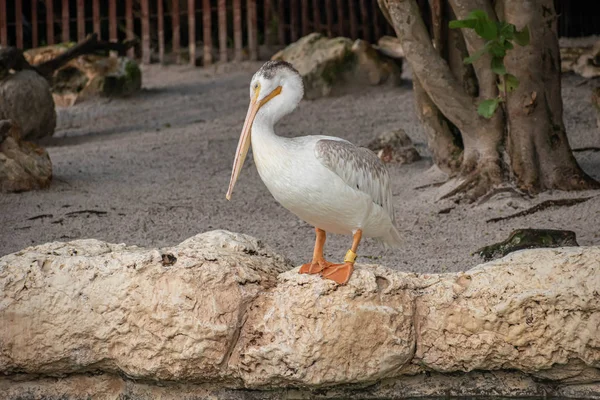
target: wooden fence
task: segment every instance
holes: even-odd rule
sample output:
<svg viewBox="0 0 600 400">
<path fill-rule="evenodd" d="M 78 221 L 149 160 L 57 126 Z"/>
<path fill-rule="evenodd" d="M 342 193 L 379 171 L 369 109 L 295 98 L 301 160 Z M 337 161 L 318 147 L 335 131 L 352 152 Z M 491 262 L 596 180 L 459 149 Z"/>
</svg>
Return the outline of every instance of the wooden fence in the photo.
<svg viewBox="0 0 600 400">
<path fill-rule="evenodd" d="M 54 44 L 59 42 L 80 41 L 89 33 L 96 32 L 101 38 L 110 40 L 139 39 L 140 46 L 130 52 L 130 56 L 139 56 L 144 63 L 170 61 L 180 63 L 186 57 L 193 65 L 200 56 L 204 65 L 246 58 L 254 60 L 258 58 L 259 45 L 286 45 L 315 30 L 330 36 L 345 36 L 375 42 L 380 36 L 394 33 L 378 8 L 376 0 L 0 0 L 0 45 L 27 48 Z M 600 34 L 600 1 L 555 0 L 559 21 L 559 34 L 572 36 Z M 418 0 L 424 7 L 428 0 Z"/>
<path fill-rule="evenodd" d="M 27 48 L 54 44 L 59 42 L 80 41 L 88 34 L 95 32 L 103 39 L 111 41 L 138 38 L 140 43 L 136 53 L 145 64 L 154 61 L 164 62 L 168 56 L 175 62 L 181 62 L 183 57 L 188 58 L 190 63 L 195 64 L 200 55 L 205 66 L 215 61 L 226 62 L 231 57 L 235 60 L 246 58 L 257 60 L 259 45 L 286 45 L 315 30 L 330 36 L 340 35 L 373 41 L 385 34 L 391 34 L 392 30 L 379 10 L 376 0 L 118 0 L 7 0 L 0 0 L 0 44 Z M 135 56 L 132 49 L 130 55 Z"/>
</svg>

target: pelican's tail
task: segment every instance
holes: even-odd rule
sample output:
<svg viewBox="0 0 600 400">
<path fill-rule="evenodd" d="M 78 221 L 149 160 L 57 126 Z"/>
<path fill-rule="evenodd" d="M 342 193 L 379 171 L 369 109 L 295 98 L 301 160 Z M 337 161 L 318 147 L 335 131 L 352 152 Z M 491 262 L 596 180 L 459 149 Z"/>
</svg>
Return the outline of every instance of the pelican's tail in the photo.
<svg viewBox="0 0 600 400">
<path fill-rule="evenodd" d="M 403 242 L 402 238 L 400 233 L 394 225 L 393 224 L 387 235 L 382 237 L 381 239 L 386 249 L 391 248 L 399 248 Z"/>
</svg>

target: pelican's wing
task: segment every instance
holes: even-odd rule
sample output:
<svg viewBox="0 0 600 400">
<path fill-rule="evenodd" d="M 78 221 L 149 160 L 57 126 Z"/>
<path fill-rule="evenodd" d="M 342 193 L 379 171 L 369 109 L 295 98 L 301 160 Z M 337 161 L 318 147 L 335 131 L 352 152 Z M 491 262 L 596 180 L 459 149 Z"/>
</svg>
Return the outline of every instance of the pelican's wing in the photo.
<svg viewBox="0 0 600 400">
<path fill-rule="evenodd" d="M 316 142 L 315 153 L 318 160 L 326 167 L 336 174 L 349 186 L 369 195 L 374 203 L 382 207 L 387 213 L 395 224 L 395 219 L 392 201 L 392 195 L 389 175 L 386 168 L 376 154 L 367 148 L 359 147 L 345 140 L 321 139 Z"/>
</svg>

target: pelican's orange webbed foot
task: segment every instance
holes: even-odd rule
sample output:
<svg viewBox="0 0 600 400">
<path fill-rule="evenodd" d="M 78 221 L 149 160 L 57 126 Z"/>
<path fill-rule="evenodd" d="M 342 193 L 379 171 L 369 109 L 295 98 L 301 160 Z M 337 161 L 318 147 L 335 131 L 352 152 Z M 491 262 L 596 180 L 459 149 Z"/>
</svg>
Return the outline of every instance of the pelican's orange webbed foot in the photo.
<svg viewBox="0 0 600 400">
<path fill-rule="evenodd" d="M 354 263 L 347 262 L 343 264 L 333 264 L 329 267 L 323 271 L 322 277 L 326 279 L 332 280 L 341 285 L 343 285 L 347 283 L 352 275 Z"/>
<path fill-rule="evenodd" d="M 356 252 L 362 236 L 362 230 L 358 229 L 354 234 L 352 248 L 346 253 L 343 264 L 335 264 L 331 265 L 323 271 L 322 276 L 323 278 L 332 280 L 341 285 L 347 284 L 353 272 L 355 260 L 356 260 L 357 256 Z"/>
<path fill-rule="evenodd" d="M 304 264 L 300 267 L 299 274 L 319 274 L 323 271 L 329 267 L 333 265 L 333 264 L 323 259 L 318 260 L 313 260 L 313 262 Z"/>
<path fill-rule="evenodd" d="M 303 264 L 300 269 L 298 273 L 305 274 L 319 274 L 326 268 L 333 264 L 328 262 L 324 259 L 323 253 L 323 249 L 326 239 L 326 232 L 323 230 L 315 227 L 316 237 L 315 245 L 312 262 L 311 263 Z"/>
</svg>

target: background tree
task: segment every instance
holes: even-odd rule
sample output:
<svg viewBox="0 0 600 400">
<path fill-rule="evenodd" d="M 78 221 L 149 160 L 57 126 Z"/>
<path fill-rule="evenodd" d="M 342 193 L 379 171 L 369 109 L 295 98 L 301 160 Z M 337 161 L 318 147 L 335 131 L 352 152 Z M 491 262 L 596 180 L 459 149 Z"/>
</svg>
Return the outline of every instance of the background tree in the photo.
<svg viewBox="0 0 600 400">
<path fill-rule="evenodd" d="M 473 200 L 485 194 L 494 186 L 511 181 L 520 189 L 532 194 L 548 189 L 577 190 L 599 188 L 599 184 L 582 171 L 573 155 L 565 133 L 561 92 L 559 48 L 556 25 L 557 17 L 552 0 L 436 0 L 422 1 L 421 9 L 415 0 L 378 0 L 380 7 L 395 30 L 413 72 L 413 80 L 417 110 L 425 130 L 434 161 L 442 170 L 457 178 L 457 186 L 446 195 Z M 517 46 L 507 52 L 504 61 L 506 70 L 520 81 L 519 86 L 507 96 L 503 106 L 488 119 L 479 115 L 478 108 L 482 101 L 499 97 L 499 77 L 491 67 L 492 56 L 487 52 L 470 64 L 465 64 L 464 59 L 484 48 L 486 41 L 472 29 L 449 29 L 449 22 L 454 19 L 467 20 L 475 9 L 484 11 L 493 22 L 502 21 L 514 25 L 520 31 L 527 27 L 530 33 L 529 45 Z"/>
</svg>

